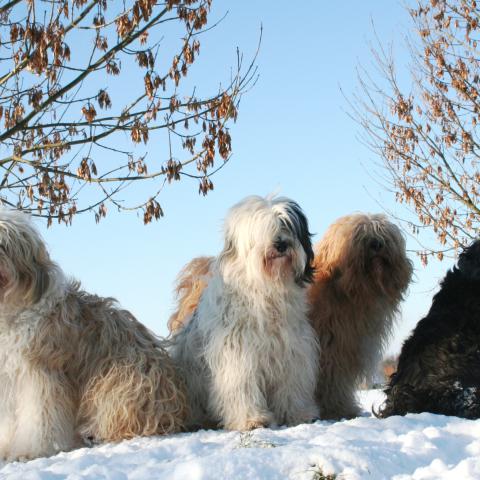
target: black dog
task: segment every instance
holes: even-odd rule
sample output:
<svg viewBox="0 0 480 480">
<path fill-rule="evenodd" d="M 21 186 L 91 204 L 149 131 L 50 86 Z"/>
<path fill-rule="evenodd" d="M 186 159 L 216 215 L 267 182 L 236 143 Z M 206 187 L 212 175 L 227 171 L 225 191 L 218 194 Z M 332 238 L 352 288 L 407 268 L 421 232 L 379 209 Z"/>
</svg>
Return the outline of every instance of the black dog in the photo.
<svg viewBox="0 0 480 480">
<path fill-rule="evenodd" d="M 398 364 L 397 372 L 392 375 L 385 391 L 387 398 L 378 415 L 382 417 L 412 413 L 428 412 L 473 419 L 480 418 L 480 240 L 477 240 L 459 256 L 458 266 L 449 271 L 442 282 L 440 291 L 434 296 L 432 305 L 428 315 L 419 322 L 411 335 L 403 345 Z"/>
</svg>

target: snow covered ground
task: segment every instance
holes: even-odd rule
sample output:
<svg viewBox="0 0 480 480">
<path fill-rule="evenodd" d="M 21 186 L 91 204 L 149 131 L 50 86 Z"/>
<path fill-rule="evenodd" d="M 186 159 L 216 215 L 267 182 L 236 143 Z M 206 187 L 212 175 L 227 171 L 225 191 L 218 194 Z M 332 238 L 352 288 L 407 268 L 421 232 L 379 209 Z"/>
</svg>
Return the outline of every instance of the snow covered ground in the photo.
<svg viewBox="0 0 480 480">
<path fill-rule="evenodd" d="M 376 405 L 383 399 L 379 391 L 361 392 L 361 397 L 365 410 L 364 416 L 353 420 L 336 422 L 323 421 L 291 428 L 263 429 L 248 433 L 216 431 L 202 431 L 191 434 L 178 434 L 167 437 L 143 438 L 63 453 L 51 458 L 43 458 L 25 463 L 0 464 L 0 479 L 37 480 L 81 479 L 138 480 L 189 480 L 212 479 L 321 480 L 334 477 L 340 480 L 369 479 L 451 479 L 457 480 L 480 479 L 480 422 L 430 414 L 411 415 L 379 420 L 370 415 L 372 403 Z M 324 476 L 335 473 L 337 477 Z"/>
</svg>

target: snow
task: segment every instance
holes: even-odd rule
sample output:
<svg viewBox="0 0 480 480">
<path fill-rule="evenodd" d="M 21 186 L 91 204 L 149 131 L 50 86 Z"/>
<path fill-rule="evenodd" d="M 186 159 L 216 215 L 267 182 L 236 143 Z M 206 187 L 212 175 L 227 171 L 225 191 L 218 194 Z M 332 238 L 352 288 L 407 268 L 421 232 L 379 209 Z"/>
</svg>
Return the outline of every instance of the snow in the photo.
<svg viewBox="0 0 480 480">
<path fill-rule="evenodd" d="M 90 448 L 85 448 L 23 463 L 0 463 L 0 479 L 37 480 L 82 479 L 131 480 L 203 480 L 212 479 L 321 480 L 323 475 L 336 474 L 338 480 L 375 479 L 426 479 L 478 480 L 480 476 L 480 422 L 424 413 L 378 420 L 371 413 L 372 405 L 378 405 L 382 400 L 382 392 L 374 390 L 359 393 L 365 411 L 360 418 L 335 422 L 319 421 L 313 424 L 287 428 L 261 429 L 246 433 L 218 431 L 204 431 L 160 437 L 139 438 L 115 444 L 106 444 Z"/>
</svg>

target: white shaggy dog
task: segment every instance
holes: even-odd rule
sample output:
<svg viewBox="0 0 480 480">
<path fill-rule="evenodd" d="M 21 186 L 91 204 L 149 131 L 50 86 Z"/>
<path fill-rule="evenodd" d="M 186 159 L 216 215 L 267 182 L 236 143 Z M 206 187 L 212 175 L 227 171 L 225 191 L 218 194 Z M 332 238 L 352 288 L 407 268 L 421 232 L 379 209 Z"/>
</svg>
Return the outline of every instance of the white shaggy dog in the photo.
<svg viewBox="0 0 480 480">
<path fill-rule="evenodd" d="M 178 330 L 174 338 L 173 356 L 182 368 L 186 379 L 191 415 L 187 423 L 191 427 L 221 426 L 231 430 L 247 430 L 274 424 L 293 425 L 314 420 L 319 414 L 314 397 L 318 371 L 319 349 L 315 333 L 307 320 L 306 286 L 312 279 L 313 272 L 311 264 L 313 255 L 307 221 L 299 206 L 291 200 L 284 198 L 266 198 L 252 196 L 245 199 L 233 207 L 226 218 L 224 230 L 225 244 L 221 253 L 212 263 L 212 276 L 203 292 L 197 309 L 188 324 Z"/>
<path fill-rule="evenodd" d="M 27 215 L 0 210 L 0 459 L 15 460 L 45 456 L 82 445 L 83 440 L 114 441 L 139 435 L 148 435 L 174 432 L 181 428 L 186 414 L 186 402 L 183 385 L 161 341 L 152 334 L 127 311 L 118 308 L 113 299 L 96 297 L 80 290 L 78 283 L 67 280 L 58 266 L 51 261 L 44 244 Z"/>
</svg>

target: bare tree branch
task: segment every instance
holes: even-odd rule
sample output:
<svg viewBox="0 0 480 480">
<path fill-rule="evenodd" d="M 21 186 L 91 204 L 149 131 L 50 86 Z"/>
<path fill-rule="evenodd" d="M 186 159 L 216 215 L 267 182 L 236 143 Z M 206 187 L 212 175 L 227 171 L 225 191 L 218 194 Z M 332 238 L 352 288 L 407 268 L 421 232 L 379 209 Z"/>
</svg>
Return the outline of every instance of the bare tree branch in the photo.
<svg viewBox="0 0 480 480">
<path fill-rule="evenodd" d="M 188 93 L 182 90 L 183 80 L 200 54 L 199 35 L 215 26 L 207 26 L 212 0 L 132 0 L 121 2 L 110 0 L 61 0 L 50 2 L 32 0 L 28 2 L 8 2 L 0 7 L 3 22 L 0 27 L 0 56 L 3 67 L 9 70 L 0 77 L 0 119 L 4 127 L 0 133 L 0 167 L 4 173 L 0 183 L 0 202 L 45 217 L 69 224 L 77 213 L 92 211 L 98 221 L 106 215 L 108 201 L 121 210 L 142 209 L 146 223 L 164 214 L 157 199 L 167 183 L 185 178 L 197 179 L 200 194 L 206 194 L 214 187 L 210 178 L 219 168 L 214 162 L 220 157 L 220 168 L 230 157 L 232 148 L 229 125 L 236 120 L 240 98 L 256 80 L 255 57 L 245 69 L 238 51 L 236 68 L 230 82 L 208 95 L 199 97 L 195 88 Z M 131 206 L 115 198 L 119 193 L 140 180 L 153 187 L 150 194 L 141 190 Z M 176 25 L 177 47 L 158 55 L 166 23 Z M 153 144 L 154 156 L 147 148 Z"/>
<path fill-rule="evenodd" d="M 400 88 L 393 58 L 380 43 L 373 53 L 380 74 L 379 81 L 374 81 L 367 72 L 361 71 L 359 77 L 360 92 L 351 103 L 354 117 L 362 127 L 366 143 L 380 158 L 383 166 L 389 174 L 389 185 L 396 193 L 396 200 L 410 207 L 418 217 L 421 226 L 427 227 L 434 232 L 442 248 L 432 247 L 419 252 L 424 263 L 432 253 L 441 259 L 445 251 L 453 250 L 477 237 L 480 229 L 480 143 L 477 128 L 480 118 L 480 58 L 477 48 L 480 24 L 480 8 L 474 0 L 419 0 L 416 8 L 409 10 L 417 37 L 411 50 L 411 89 L 406 92 Z M 412 225 L 413 232 L 418 234 L 418 226 Z"/>
</svg>

